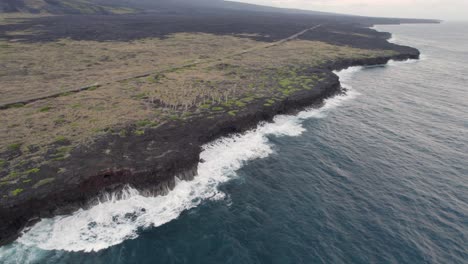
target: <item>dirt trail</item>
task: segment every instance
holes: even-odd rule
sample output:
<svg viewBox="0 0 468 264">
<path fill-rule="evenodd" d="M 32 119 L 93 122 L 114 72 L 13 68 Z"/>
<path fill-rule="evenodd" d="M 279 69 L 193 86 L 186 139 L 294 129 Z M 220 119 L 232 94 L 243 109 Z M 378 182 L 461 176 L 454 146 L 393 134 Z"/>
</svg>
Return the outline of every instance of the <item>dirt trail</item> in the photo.
<svg viewBox="0 0 468 264">
<path fill-rule="evenodd" d="M 203 64 L 215 62 L 252 52 L 258 50 L 280 45 L 284 43 L 295 39 L 309 31 L 315 30 L 323 25 L 321 24 L 305 29 L 295 34 L 288 37 L 272 43 L 269 43 L 265 45 L 261 45 L 254 47 L 221 57 L 212 59 L 201 60 L 194 62 L 164 69 L 157 71 L 153 71 L 144 73 L 137 75 L 121 78 L 112 79 L 106 82 L 102 83 L 96 83 L 89 85 L 85 86 L 57 92 L 45 93 L 41 96 L 31 97 L 26 97 L 20 100 L 14 100 L 0 103 L 0 109 L 6 109 L 12 106 L 17 105 L 22 105 L 45 99 L 57 97 L 67 93 L 75 93 L 104 85 L 128 80 L 132 79 L 137 78 L 147 77 L 153 74 L 157 74 L 175 70 L 187 67 L 190 67 Z"/>
</svg>

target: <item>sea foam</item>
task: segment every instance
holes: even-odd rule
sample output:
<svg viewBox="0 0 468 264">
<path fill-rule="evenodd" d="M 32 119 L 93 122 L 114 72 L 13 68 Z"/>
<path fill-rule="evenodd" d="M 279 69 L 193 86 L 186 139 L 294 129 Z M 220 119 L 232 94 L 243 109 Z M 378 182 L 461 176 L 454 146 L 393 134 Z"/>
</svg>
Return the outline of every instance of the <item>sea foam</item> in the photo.
<svg viewBox="0 0 468 264">
<path fill-rule="evenodd" d="M 271 123 L 263 122 L 254 129 L 244 133 L 218 139 L 204 146 L 201 155 L 204 162 L 199 164 L 198 174 L 193 181 L 184 181 L 176 179 L 176 187 L 165 196 L 149 197 L 141 195 L 138 190 L 128 187 L 116 194 L 110 194 L 96 205 L 87 209 L 81 209 L 70 215 L 54 217 L 42 220 L 29 229 L 24 231 L 20 238 L 12 245 L 0 249 L 1 255 L 10 255 L 17 251 L 28 252 L 34 249 L 49 250 L 80 251 L 88 252 L 101 250 L 137 237 L 141 229 L 160 226 L 175 219 L 184 211 L 195 207 L 204 201 L 225 199 L 226 194 L 219 190 L 218 186 L 236 177 L 236 171 L 249 161 L 266 157 L 273 153 L 274 149 L 269 141 L 268 136 L 298 136 L 306 130 L 302 125 L 304 119 L 317 118 L 324 118 L 329 111 L 359 94 L 350 87 L 345 85 L 347 92 L 326 100 L 324 105 L 320 108 L 311 108 L 294 115 L 277 115 Z M 363 67 L 352 67 L 336 73 L 340 76 L 340 81 L 345 82 Z"/>
</svg>

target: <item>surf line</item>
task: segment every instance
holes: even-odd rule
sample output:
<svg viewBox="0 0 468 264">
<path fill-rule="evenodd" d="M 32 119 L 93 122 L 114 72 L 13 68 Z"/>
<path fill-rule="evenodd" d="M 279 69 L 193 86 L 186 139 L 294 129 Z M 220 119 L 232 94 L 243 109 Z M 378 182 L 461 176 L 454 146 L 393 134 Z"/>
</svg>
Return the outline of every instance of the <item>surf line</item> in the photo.
<svg viewBox="0 0 468 264">
<path fill-rule="evenodd" d="M 274 153 L 274 149 L 268 138 L 270 136 L 300 136 L 306 129 L 302 126 L 305 120 L 313 118 L 325 118 L 329 112 L 359 94 L 346 82 L 357 72 L 364 67 L 351 67 L 345 70 L 334 72 L 339 76 L 346 93 L 340 94 L 326 100 L 321 108 L 310 108 L 293 115 L 277 115 L 272 122 L 262 122 L 256 128 L 244 133 L 221 138 L 203 146 L 200 156 L 205 162 L 199 164 L 198 175 L 191 181 L 176 180 L 175 188 L 166 195 L 152 197 L 144 196 L 137 190 L 127 186 L 120 193 L 110 194 L 96 205 L 86 209 L 81 209 L 69 215 L 43 219 L 24 232 L 12 246 L 51 250 L 78 251 L 90 252 L 102 250 L 121 243 L 126 240 L 137 238 L 141 229 L 160 226 L 178 218 L 182 212 L 194 208 L 204 201 L 211 200 L 223 200 L 227 195 L 218 189 L 219 185 L 237 177 L 236 171 L 250 161 L 267 157 Z"/>
</svg>

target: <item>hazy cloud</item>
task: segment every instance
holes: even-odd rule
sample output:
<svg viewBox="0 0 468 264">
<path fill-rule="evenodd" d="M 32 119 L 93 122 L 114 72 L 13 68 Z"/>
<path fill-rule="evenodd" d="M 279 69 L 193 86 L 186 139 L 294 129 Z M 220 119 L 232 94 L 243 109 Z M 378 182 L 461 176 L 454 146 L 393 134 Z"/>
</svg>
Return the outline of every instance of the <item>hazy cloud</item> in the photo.
<svg viewBox="0 0 468 264">
<path fill-rule="evenodd" d="M 432 18 L 448 20 L 468 20 L 468 0 L 237 0 L 235 1 L 280 7 L 307 9 L 321 11 L 343 13 L 370 16 L 403 17 L 426 18 Z"/>
</svg>

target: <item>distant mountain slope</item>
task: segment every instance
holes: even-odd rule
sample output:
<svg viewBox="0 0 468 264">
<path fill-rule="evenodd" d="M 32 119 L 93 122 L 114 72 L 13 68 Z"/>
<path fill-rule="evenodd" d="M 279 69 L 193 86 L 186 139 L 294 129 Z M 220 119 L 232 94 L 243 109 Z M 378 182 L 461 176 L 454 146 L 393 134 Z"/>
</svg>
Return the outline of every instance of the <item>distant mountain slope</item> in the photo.
<svg viewBox="0 0 468 264">
<path fill-rule="evenodd" d="M 109 5 L 101 4 L 94 0 L 1 0 L 0 5 L 0 13 L 4 12 L 8 13 L 12 12 L 35 13 L 67 14 L 105 14 L 126 13 L 136 11 L 131 8 L 114 4 L 113 1 L 107 1 Z"/>
<path fill-rule="evenodd" d="M 365 25 L 382 24 L 413 23 L 433 23 L 439 21 L 433 20 L 409 19 L 381 18 L 364 17 L 340 14 L 294 9 L 280 8 L 250 4 L 232 1 L 216 0 L 1 0 L 0 5 L 0 12 L 46 13 L 57 14 L 115 14 L 139 12 L 177 13 L 208 12 L 214 12 L 221 9 L 225 11 L 241 11 L 304 15 L 310 15 L 333 19 L 339 18 Z"/>
</svg>

